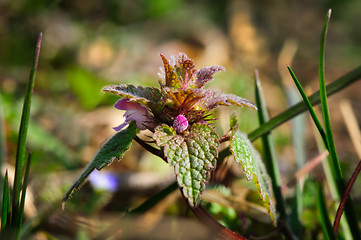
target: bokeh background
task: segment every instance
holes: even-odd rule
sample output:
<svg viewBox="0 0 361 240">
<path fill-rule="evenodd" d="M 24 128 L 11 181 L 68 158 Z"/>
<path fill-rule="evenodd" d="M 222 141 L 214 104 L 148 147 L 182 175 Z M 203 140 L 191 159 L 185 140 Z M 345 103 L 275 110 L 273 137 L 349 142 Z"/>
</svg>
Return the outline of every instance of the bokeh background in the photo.
<svg viewBox="0 0 361 240">
<path fill-rule="evenodd" d="M 39 32 L 44 32 L 33 102 L 28 141 L 28 147 L 33 153 L 29 198 L 26 205 L 26 220 L 35 240 L 53 236 L 63 239 L 85 239 L 96 236 L 121 216 L 126 209 L 131 209 L 173 181 L 174 177 L 170 168 L 159 159 L 145 152 L 135 143 L 121 162 L 115 162 L 99 174 L 92 176 L 92 184 L 86 183 L 68 204 L 64 213 L 60 209 L 60 201 L 64 193 L 106 138 L 115 133 L 112 127 L 119 125 L 122 120 L 122 112 L 111 107 L 118 98 L 101 92 L 105 85 L 130 83 L 136 85 L 157 86 L 159 69 L 161 65 L 160 52 L 168 57 L 183 51 L 195 61 L 197 68 L 210 65 L 223 65 L 228 71 L 216 75 L 214 80 L 207 87 L 238 95 L 254 101 L 253 73 L 256 67 L 259 71 L 271 118 L 284 110 L 291 104 L 286 95 L 293 84 L 285 66 L 291 66 L 307 91 L 311 93 L 318 89 L 318 52 L 321 31 L 326 13 L 329 8 L 333 10 L 326 47 L 326 78 L 329 83 L 361 64 L 361 22 L 360 16 L 361 2 L 356 0 L 345 1 L 327 0 L 320 1 L 208 0 L 108 0 L 104 1 L 58 0 L 0 0 L 0 89 L 7 153 L 2 160 L 8 170 L 12 172 L 23 97 L 33 55 L 36 38 Z M 351 105 L 359 124 L 361 120 L 360 95 L 361 83 L 357 83 L 330 98 L 330 109 L 337 147 L 346 179 L 350 176 L 359 158 L 348 134 L 339 103 L 346 99 Z M 138 223 L 146 234 L 154 234 L 155 239 L 169 227 L 164 219 L 184 219 L 188 212 L 177 191 L 167 198 Z M 292 143 L 291 124 L 287 122 L 273 132 L 283 181 L 288 182 L 295 174 L 297 158 Z M 229 115 L 236 109 L 239 116 L 240 130 L 250 132 L 258 126 L 257 115 L 251 110 L 231 108 L 219 111 L 219 133 L 227 131 Z M 319 154 L 311 122 L 305 114 L 305 123 L 299 137 L 305 144 L 304 158 L 308 161 Z M 252 224 L 259 227 L 262 221 L 258 219 L 249 221 L 246 215 L 239 214 L 229 219 L 229 224 L 238 223 L 243 234 L 260 236 L 262 231 L 252 229 Z M 252 195 L 240 172 L 236 172 L 239 176 L 239 186 L 231 190 L 239 193 L 240 201 Z M 304 219 L 309 236 L 320 235 L 311 217 Z M 207 231 L 192 218 L 182 227 L 202 229 L 200 239 L 207 235 Z M 319 165 L 310 173 L 312 178 L 323 181 L 325 175 Z M 124 227 L 122 234 L 132 239 L 132 227 Z M 355 203 L 361 203 L 361 193 L 353 191 Z M 262 223 L 265 229 L 271 229 L 268 223 Z M 310 217 L 315 209 L 310 208 Z M 30 222 L 33 218 L 42 220 Z M 357 182 L 354 189 L 361 185 Z"/>
</svg>

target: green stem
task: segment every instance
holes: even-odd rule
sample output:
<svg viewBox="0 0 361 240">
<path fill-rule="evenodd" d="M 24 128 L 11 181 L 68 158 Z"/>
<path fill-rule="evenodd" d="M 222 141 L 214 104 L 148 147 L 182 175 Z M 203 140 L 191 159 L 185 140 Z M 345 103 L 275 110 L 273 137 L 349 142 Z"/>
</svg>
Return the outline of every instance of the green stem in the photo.
<svg viewBox="0 0 361 240">
<path fill-rule="evenodd" d="M 319 217 L 321 221 L 321 225 L 323 230 L 324 236 L 325 234 L 325 239 L 330 240 L 336 240 L 328 214 L 328 210 L 324 196 L 323 190 L 321 185 L 319 184 L 317 187 L 317 206 Z"/>
</svg>

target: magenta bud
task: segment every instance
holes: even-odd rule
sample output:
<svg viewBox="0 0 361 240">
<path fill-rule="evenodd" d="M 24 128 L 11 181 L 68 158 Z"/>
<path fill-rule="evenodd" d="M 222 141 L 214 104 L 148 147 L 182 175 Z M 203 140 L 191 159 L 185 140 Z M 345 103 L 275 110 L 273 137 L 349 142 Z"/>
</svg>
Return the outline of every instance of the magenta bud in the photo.
<svg viewBox="0 0 361 240">
<path fill-rule="evenodd" d="M 180 114 L 175 118 L 175 119 L 173 123 L 173 125 L 174 129 L 178 132 L 182 132 L 186 130 L 188 127 L 188 121 L 186 117 L 184 115 Z"/>
</svg>

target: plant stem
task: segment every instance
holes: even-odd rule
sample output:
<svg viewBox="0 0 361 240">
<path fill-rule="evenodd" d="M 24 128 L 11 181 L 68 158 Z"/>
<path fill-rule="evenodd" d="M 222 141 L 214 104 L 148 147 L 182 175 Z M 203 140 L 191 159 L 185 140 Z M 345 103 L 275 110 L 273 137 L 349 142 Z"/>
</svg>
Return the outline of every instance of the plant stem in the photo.
<svg viewBox="0 0 361 240">
<path fill-rule="evenodd" d="M 190 208 L 195 215 L 200 219 L 200 221 L 213 231 L 217 231 L 216 232 L 222 239 L 229 240 L 247 240 L 247 239 L 235 233 L 222 225 L 208 213 L 206 209 L 205 209 L 200 205 L 198 205 L 198 206 L 194 208 L 190 207 Z M 187 199 L 184 200 L 187 202 Z"/>
<path fill-rule="evenodd" d="M 333 228 L 336 235 L 337 235 L 339 225 L 343 211 L 347 201 L 348 197 L 357 177 L 361 170 L 361 161 L 360 161 L 357 166 L 348 183 L 345 191 L 342 197 L 342 199 L 337 210 L 337 211 L 334 222 Z"/>
<path fill-rule="evenodd" d="M 154 147 L 146 143 L 141 139 L 137 136 L 135 136 L 134 139 L 135 141 L 148 151 L 156 156 L 160 157 L 162 159 L 166 162 L 167 162 L 167 160 L 164 155 L 162 151 L 161 150 Z"/>
</svg>

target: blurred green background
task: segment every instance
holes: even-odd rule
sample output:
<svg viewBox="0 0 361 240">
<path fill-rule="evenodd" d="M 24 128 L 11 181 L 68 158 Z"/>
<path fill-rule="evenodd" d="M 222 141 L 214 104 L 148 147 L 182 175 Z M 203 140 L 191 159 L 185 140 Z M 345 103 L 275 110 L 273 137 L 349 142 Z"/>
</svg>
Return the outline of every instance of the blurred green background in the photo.
<svg viewBox="0 0 361 240">
<path fill-rule="evenodd" d="M 356 0 L 345 1 L 329 0 L 320 1 L 208 0 L 116 0 L 96 1 L 66 0 L 62 1 L 40 0 L 0 0 L 0 88 L 7 153 L 4 160 L 10 173 L 13 165 L 23 96 L 32 60 L 36 37 L 40 31 L 44 33 L 34 94 L 28 141 L 28 147 L 33 153 L 29 199 L 26 206 L 26 220 L 32 219 L 40 213 L 46 215 L 34 238 L 45 239 L 50 237 L 86 239 L 90 236 L 95 236 L 108 221 L 98 222 L 104 216 L 112 219 L 126 209 L 135 207 L 145 199 L 169 184 L 173 178 L 171 169 L 160 160 L 143 151 L 141 147 L 135 143 L 122 162 L 115 162 L 103 172 L 115 172 L 120 180 L 118 190 L 114 193 L 85 184 L 84 188 L 74 196 L 64 213 L 60 212 L 59 202 L 65 191 L 106 138 L 115 132 L 111 129 L 122 121 L 122 113 L 111 107 L 118 98 L 100 91 L 106 85 L 130 83 L 136 85 L 157 86 L 158 70 L 161 65 L 160 52 L 168 57 L 183 51 L 195 61 L 197 68 L 209 65 L 222 65 L 228 70 L 224 73 L 218 73 L 207 87 L 238 95 L 254 101 L 253 72 L 255 68 L 259 70 L 270 113 L 273 117 L 287 108 L 287 87 L 293 84 L 285 66 L 290 64 L 305 88 L 311 93 L 318 89 L 318 52 L 320 35 L 326 11 L 331 7 L 333 11 L 326 47 L 326 79 L 331 82 L 359 65 L 361 61 L 361 25 L 360 16 L 361 2 Z M 341 115 L 339 101 L 349 99 L 359 123 L 361 119 L 361 97 L 359 93 L 361 86 L 359 82 L 330 99 L 330 108 L 339 156 L 344 162 L 345 178 L 348 179 L 358 159 Z M 286 183 L 295 173 L 295 155 L 291 142 L 291 128 L 289 122 L 276 130 L 274 135 L 283 178 Z M 185 215 L 185 208 L 177 194 L 157 211 L 162 215 Z M 257 116 L 253 110 L 238 110 L 241 131 L 249 132 L 257 127 Z M 307 118 L 305 159 L 310 159 L 319 154 L 310 122 Z M 227 132 L 228 116 L 237 108 L 219 111 L 219 132 Z M 322 168 L 316 168 L 312 173 L 316 179 L 324 179 Z M 354 193 L 356 202 L 361 203 L 360 193 Z"/>
</svg>

